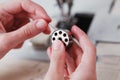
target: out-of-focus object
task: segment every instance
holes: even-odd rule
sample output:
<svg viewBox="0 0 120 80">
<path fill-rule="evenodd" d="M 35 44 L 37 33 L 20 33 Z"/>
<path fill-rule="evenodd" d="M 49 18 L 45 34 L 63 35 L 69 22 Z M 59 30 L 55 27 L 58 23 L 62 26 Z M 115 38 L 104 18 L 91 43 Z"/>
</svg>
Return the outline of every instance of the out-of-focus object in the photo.
<svg viewBox="0 0 120 80">
<path fill-rule="evenodd" d="M 45 35 L 47 34 L 40 33 L 40 34 L 31 39 L 31 41 L 35 49 L 47 49 L 47 48 L 49 45 L 49 36 L 51 35 Z"/>
<path fill-rule="evenodd" d="M 115 16 L 108 13 L 98 13 L 100 14 L 96 14 L 96 16 L 93 21 L 93 23 L 92 23 L 88 32 L 88 36 L 90 37 L 91 41 L 93 41 L 94 44 L 95 42 L 95 44 L 99 42 L 99 41 L 108 42 L 120 42 L 120 27 L 119 29 L 120 21 L 120 16 Z"/>
<path fill-rule="evenodd" d="M 114 2 L 112 7 L 111 8 L 111 14 L 117 16 L 118 15 L 119 17 L 120 13 L 120 0 L 113 0 Z"/>
<path fill-rule="evenodd" d="M 58 21 L 57 26 L 55 27 L 62 29 L 66 29 L 70 30 L 72 25 L 75 23 L 72 22 L 71 13 L 71 9 L 73 4 L 73 0 L 57 0 L 58 5 L 60 9 L 62 16 L 61 15 L 62 20 Z M 65 6 L 64 7 L 65 2 L 68 6 L 68 12 L 65 14 L 64 8 Z"/>
<path fill-rule="evenodd" d="M 71 9 L 73 4 L 73 0 L 57 0 L 57 2 L 61 10 L 63 17 L 64 15 L 64 9 L 63 4 L 66 3 L 67 3 L 68 7 L 68 11 L 67 16 L 70 16 L 71 12 Z"/>
<path fill-rule="evenodd" d="M 62 41 L 65 45 L 66 47 L 69 46 L 72 41 L 72 36 L 70 31 L 68 30 L 59 29 L 55 31 L 54 31 L 51 36 L 51 40 L 52 44 L 55 40 L 59 40 Z"/>
</svg>

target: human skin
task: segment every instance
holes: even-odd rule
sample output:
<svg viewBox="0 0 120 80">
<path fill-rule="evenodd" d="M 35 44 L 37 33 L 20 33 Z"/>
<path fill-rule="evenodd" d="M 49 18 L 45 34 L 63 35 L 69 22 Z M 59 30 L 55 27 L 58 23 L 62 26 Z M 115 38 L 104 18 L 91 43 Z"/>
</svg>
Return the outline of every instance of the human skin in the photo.
<svg viewBox="0 0 120 80">
<path fill-rule="evenodd" d="M 8 0 L 7 2 L 0 4 L 1 5 L 0 8 L 0 58 L 1 58 L 10 50 L 14 48 L 17 48 L 21 46 L 25 40 L 29 39 L 29 38 L 33 37 L 38 34 L 42 32 L 47 33 L 45 34 L 49 34 L 50 33 L 50 29 L 49 29 L 48 25 L 51 20 L 49 16 L 47 14 L 45 10 L 39 5 L 35 3 L 30 0 Z M 31 22 L 30 20 L 31 18 Z"/>
<path fill-rule="evenodd" d="M 51 20 L 43 8 L 35 3 L 29 0 L 11 0 L 13 1 L 8 0 L 9 2 L 2 4 L 1 3 L 0 10 L 0 58 L 1 58 L 10 50 L 17 47 L 20 47 L 23 42 L 28 39 L 42 32 L 49 34 L 50 32 L 48 25 Z M 95 47 L 90 41 L 85 33 L 77 27 L 75 26 L 73 26 L 71 30 L 72 33 L 78 41 L 80 45 L 78 45 L 74 42 L 73 41 L 73 45 L 67 52 L 62 42 L 60 41 L 55 41 L 52 46 L 53 47 L 49 47 L 47 52 L 50 58 L 50 66 L 48 71 L 46 75 L 44 80 L 65 80 L 63 79 L 70 80 L 96 80 L 96 52 Z M 29 21 L 29 19 L 32 19 L 32 21 Z M 66 67 L 65 65 L 66 63 Z"/>
<path fill-rule="evenodd" d="M 79 45 L 74 42 L 73 43 L 71 47 L 66 51 L 66 50 L 62 42 L 58 40 L 58 41 L 56 40 L 51 47 L 49 47 L 47 51 L 50 58 L 50 66 L 47 73 L 45 79 L 43 80 L 96 80 L 96 49 L 95 47 L 91 42 L 86 34 L 76 26 L 73 26 L 71 30 L 72 33 L 74 37 L 78 40 L 79 44 Z M 66 67 L 65 65 L 66 63 Z"/>
</svg>

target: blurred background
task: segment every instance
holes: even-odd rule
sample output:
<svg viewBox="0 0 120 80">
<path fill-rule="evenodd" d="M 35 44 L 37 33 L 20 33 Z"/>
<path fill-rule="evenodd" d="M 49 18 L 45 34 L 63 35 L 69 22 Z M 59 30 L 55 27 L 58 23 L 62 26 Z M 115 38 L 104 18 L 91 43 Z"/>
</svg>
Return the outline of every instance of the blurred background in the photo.
<svg viewBox="0 0 120 80">
<path fill-rule="evenodd" d="M 74 24 L 78 26 L 88 35 L 90 39 L 95 45 L 97 49 L 97 57 L 96 55 L 97 61 L 97 80 L 120 80 L 120 0 L 32 0 L 43 7 L 51 18 L 52 18 L 52 22 L 50 23 L 50 27 L 52 31 L 54 31 L 53 27 L 58 29 L 61 28 L 70 29 L 73 24 L 74 26 Z M 33 38 L 28 40 L 24 43 L 23 47 L 19 49 L 14 49 L 7 53 L 7 54 L 2 60 L 1 58 L 0 67 L 0 80 L 42 80 L 49 66 L 49 59 L 46 52 L 47 47 L 50 45 L 50 35 L 40 34 Z"/>
</svg>

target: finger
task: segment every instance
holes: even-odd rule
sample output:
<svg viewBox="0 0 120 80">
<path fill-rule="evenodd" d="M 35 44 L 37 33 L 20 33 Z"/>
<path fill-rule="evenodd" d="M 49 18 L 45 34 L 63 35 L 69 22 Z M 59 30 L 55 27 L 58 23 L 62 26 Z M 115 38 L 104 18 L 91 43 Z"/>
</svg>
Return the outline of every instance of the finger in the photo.
<svg viewBox="0 0 120 80">
<path fill-rule="evenodd" d="M 73 41 L 72 45 L 68 51 L 68 52 L 73 59 L 75 60 L 76 66 L 78 66 L 80 64 L 83 52 L 81 48 L 79 48 L 81 47 L 77 45 L 76 42 Z"/>
<path fill-rule="evenodd" d="M 16 19 L 15 17 L 16 22 L 15 23 L 15 27 L 12 29 L 15 30 L 28 23 L 29 22 L 31 21 L 29 19 L 25 17 L 21 17 L 22 15 L 21 16 L 22 12 L 18 18 L 18 15 Z M 49 27 L 43 32 L 46 34 L 50 34 L 50 32 L 51 32 Z"/>
<path fill-rule="evenodd" d="M 6 28 L 7 32 L 10 32 L 18 29 L 26 24 L 30 22 L 31 21 L 27 18 L 19 19 L 16 18 L 15 20 L 17 21 L 14 23 L 14 27 L 12 27 L 12 28 L 8 26 L 8 28 Z"/>
<path fill-rule="evenodd" d="M 76 66 L 76 65 L 74 60 L 67 52 L 66 57 L 66 61 L 67 69 L 70 76 L 75 70 Z"/>
<path fill-rule="evenodd" d="M 68 51 L 73 58 L 76 59 L 80 54 L 81 56 L 83 52 L 79 45 L 74 41 L 73 40 L 72 45 L 69 49 Z"/>
<path fill-rule="evenodd" d="M 57 40 L 54 42 L 53 41 L 52 49 L 52 53 L 50 62 L 50 66 L 48 72 L 46 76 L 46 79 L 44 80 L 49 80 L 47 79 L 52 80 L 63 80 L 64 76 L 63 72 L 64 73 L 65 58 L 65 52 L 66 54 L 64 45 L 61 41 Z"/>
<path fill-rule="evenodd" d="M 5 30 L 3 25 L 0 21 L 0 33 L 3 33 L 7 31 Z"/>
<path fill-rule="evenodd" d="M 20 11 L 24 11 L 28 13 L 28 16 L 32 18 L 33 19 L 43 19 L 47 21 L 48 22 L 52 21 L 51 20 L 50 17 L 49 17 L 44 9 L 39 5 L 35 3 L 30 0 L 12 0 L 14 1 L 10 1 L 5 4 L 4 3 L 3 9 L 9 13 L 12 14 L 16 14 L 22 12 Z"/>
<path fill-rule="evenodd" d="M 87 79 L 92 76 L 95 75 L 96 71 L 96 55 L 95 48 L 91 42 L 90 41 L 86 34 L 76 26 L 73 26 L 71 32 L 72 30 L 72 34 L 76 37 L 79 42 L 82 49 L 83 53 L 80 64 L 78 66 L 75 71 L 71 76 L 72 79 L 70 80 L 74 80 L 77 79 L 82 80 Z M 87 72 L 87 74 L 85 73 L 84 75 L 84 72 Z M 81 76 L 83 77 L 80 77 Z"/>
<path fill-rule="evenodd" d="M 21 48 L 23 46 L 24 42 L 23 42 L 19 44 L 14 48 L 16 49 Z"/>
<path fill-rule="evenodd" d="M 81 30 L 77 27 L 75 26 L 73 26 L 71 32 L 72 30 L 73 35 L 77 38 L 79 42 L 84 54 L 83 55 L 82 61 L 85 63 L 94 64 L 95 64 L 96 60 L 96 51 L 94 46 L 91 42 L 86 34 Z M 94 65 L 93 64 L 93 66 L 94 66 Z"/>
<path fill-rule="evenodd" d="M 26 12 L 22 11 L 22 12 L 15 14 L 14 17 L 15 23 L 13 23 L 17 26 L 21 26 L 20 27 L 24 25 L 29 22 L 30 22 L 30 21 L 29 17 L 25 16 L 28 14 Z"/>
<path fill-rule="evenodd" d="M 51 47 L 48 47 L 47 52 L 48 57 L 51 59 L 52 49 Z"/>
<path fill-rule="evenodd" d="M 31 14 L 28 14 L 34 19 L 39 19 L 40 18 L 44 19 L 49 23 L 51 21 L 50 17 L 49 17 L 44 9 L 39 5 L 29 0 L 23 0 L 21 4 L 22 8 L 27 12 Z"/>
<path fill-rule="evenodd" d="M 67 67 L 65 67 L 64 70 L 64 77 L 69 77 L 69 73 L 67 69 Z"/>
<path fill-rule="evenodd" d="M 8 33 L 7 32 L 5 36 L 4 34 L 4 38 L 5 42 L 4 40 L 4 45 L 8 45 L 9 48 L 13 48 L 22 42 L 23 42 L 28 39 L 32 37 L 33 37 L 41 32 L 44 32 L 48 27 L 48 26 L 47 22 L 41 19 L 42 20 L 36 20 L 29 23 L 25 25 L 19 29 L 15 31 Z"/>
<path fill-rule="evenodd" d="M 49 58 L 51 59 L 52 51 L 52 47 L 48 47 L 47 52 Z M 66 78 L 69 74 L 67 68 L 67 63 L 64 68 L 64 76 L 66 76 Z"/>
<path fill-rule="evenodd" d="M 94 46 L 90 41 L 86 34 L 76 26 L 73 26 L 71 32 L 72 30 L 72 33 L 79 42 L 82 49 L 83 53 L 80 64 L 78 66 L 75 71 L 71 76 L 72 79 L 70 80 L 74 80 L 77 79 L 82 80 L 86 79 L 86 80 L 92 76 L 95 75 L 96 71 L 96 51 Z M 88 73 L 83 73 L 86 72 Z"/>
<path fill-rule="evenodd" d="M 47 52 L 49 58 L 51 59 L 52 51 L 52 47 L 48 47 Z M 69 75 L 67 68 L 67 65 L 65 65 L 64 70 L 64 77 L 70 76 Z"/>
<path fill-rule="evenodd" d="M 46 34 L 50 34 L 51 32 L 50 28 L 48 28 L 43 32 Z"/>
</svg>

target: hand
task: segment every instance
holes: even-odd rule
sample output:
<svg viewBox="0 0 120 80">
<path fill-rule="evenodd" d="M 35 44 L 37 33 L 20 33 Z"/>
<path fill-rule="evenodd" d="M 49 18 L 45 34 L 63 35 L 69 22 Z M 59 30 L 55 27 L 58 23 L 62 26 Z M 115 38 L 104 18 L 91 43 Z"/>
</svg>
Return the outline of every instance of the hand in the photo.
<svg viewBox="0 0 120 80">
<path fill-rule="evenodd" d="M 20 46 L 25 40 L 30 38 L 40 33 L 40 32 L 44 32 L 44 33 L 48 34 L 50 33 L 50 29 L 48 28 L 48 24 L 51 20 L 50 18 L 42 7 L 38 5 L 30 0 L 13 0 L 11 1 L 7 0 L 9 1 L 5 3 L 0 6 L 0 58 L 4 56 L 10 49 Z M 30 20 L 31 18 L 31 22 Z"/>
<path fill-rule="evenodd" d="M 85 33 L 77 27 L 75 26 L 73 26 L 71 30 L 72 33 L 74 37 L 78 40 L 79 44 L 79 45 L 74 42 L 73 43 L 69 50 L 67 51 L 66 51 L 64 46 L 61 41 L 57 41 L 57 40 L 53 43 L 52 47 L 49 47 L 47 51 L 50 58 L 50 66 L 48 71 L 46 75 L 44 80 L 96 80 L 96 48 L 94 46 L 90 41 Z"/>
</svg>

